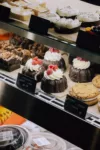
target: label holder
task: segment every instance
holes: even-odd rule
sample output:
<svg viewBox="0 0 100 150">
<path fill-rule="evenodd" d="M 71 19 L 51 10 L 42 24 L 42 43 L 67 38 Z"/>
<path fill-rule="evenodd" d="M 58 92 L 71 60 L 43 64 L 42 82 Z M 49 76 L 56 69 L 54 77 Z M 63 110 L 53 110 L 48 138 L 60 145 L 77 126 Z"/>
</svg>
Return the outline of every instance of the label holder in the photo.
<svg viewBox="0 0 100 150">
<path fill-rule="evenodd" d="M 83 102 L 82 101 L 72 97 L 68 95 L 67 94 L 66 100 L 64 105 L 64 109 L 68 111 L 81 118 L 85 119 L 86 113 L 87 113 L 88 105 Z"/>
<path fill-rule="evenodd" d="M 0 5 L 0 20 L 7 21 L 9 20 L 10 12 L 10 8 Z"/>
<path fill-rule="evenodd" d="M 31 93 L 35 93 L 35 92 L 37 81 L 32 78 L 22 74 L 18 73 L 18 75 L 16 85 L 20 88 Z"/>
<path fill-rule="evenodd" d="M 51 25 L 50 21 L 47 20 L 33 15 L 31 15 L 29 26 L 29 29 L 37 33 L 44 34 L 45 36 L 48 32 L 48 28 L 49 29 Z"/>
</svg>

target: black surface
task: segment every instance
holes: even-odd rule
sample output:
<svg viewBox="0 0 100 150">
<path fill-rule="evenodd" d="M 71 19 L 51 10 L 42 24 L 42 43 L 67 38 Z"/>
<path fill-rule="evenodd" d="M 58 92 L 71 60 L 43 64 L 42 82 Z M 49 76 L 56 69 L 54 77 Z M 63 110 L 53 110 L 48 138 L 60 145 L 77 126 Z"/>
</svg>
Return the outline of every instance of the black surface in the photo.
<svg viewBox="0 0 100 150">
<path fill-rule="evenodd" d="M 50 21 L 44 19 L 33 15 L 31 15 L 30 23 L 29 24 L 29 28 L 33 31 L 37 33 L 44 34 L 44 35 L 48 33 L 48 29 L 50 28 Z"/>
<path fill-rule="evenodd" d="M 75 115 L 84 119 L 87 113 L 88 105 L 84 103 L 80 100 L 78 100 L 68 95 L 67 95 L 64 107 L 65 109 L 66 110 L 74 114 Z"/>
<path fill-rule="evenodd" d="M 0 5 L 0 20 L 7 21 L 8 21 L 10 14 L 10 8 L 8 8 L 4 6 Z"/>
<path fill-rule="evenodd" d="M 100 0 L 81 0 L 87 2 L 91 4 L 94 4 L 100 6 Z"/>
<path fill-rule="evenodd" d="M 79 118 L 74 116 L 69 113 L 59 109 L 43 101 L 21 91 L 17 89 L 2 82 L 0 82 L 0 104 L 10 109 L 26 118 L 43 127 L 61 137 L 78 146 L 84 149 L 85 150 L 100 150 L 100 129 L 96 128 L 96 127 L 91 125 L 84 120 L 80 119 Z"/>
<path fill-rule="evenodd" d="M 17 82 L 16 81 L 17 86 L 29 92 L 34 93 L 36 88 L 36 83 L 37 83 L 35 79 L 34 81 L 34 79 L 27 76 L 19 73 L 18 75 Z"/>
</svg>

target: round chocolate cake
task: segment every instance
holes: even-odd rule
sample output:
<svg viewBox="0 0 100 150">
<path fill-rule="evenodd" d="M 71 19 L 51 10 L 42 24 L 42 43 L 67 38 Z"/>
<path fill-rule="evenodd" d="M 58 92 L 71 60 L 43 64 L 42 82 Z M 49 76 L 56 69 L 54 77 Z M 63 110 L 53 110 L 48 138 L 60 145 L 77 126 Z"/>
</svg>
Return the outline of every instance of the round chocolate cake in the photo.
<svg viewBox="0 0 100 150">
<path fill-rule="evenodd" d="M 85 60 L 80 57 L 76 57 L 78 58 L 73 59 L 73 65 L 70 66 L 69 76 L 72 81 L 77 82 L 83 83 L 88 82 L 90 82 L 93 78 L 95 76 L 95 72 L 93 68 L 93 67 L 90 66 L 90 62 Z"/>
<path fill-rule="evenodd" d="M 44 77 L 42 78 L 41 87 L 42 90 L 47 93 L 57 93 L 64 92 L 65 89 L 67 89 L 67 80 L 65 76 L 63 74 L 62 70 L 57 67 L 59 66 L 55 65 L 50 65 L 46 71 L 44 73 Z"/>
<path fill-rule="evenodd" d="M 23 74 L 32 78 L 36 80 L 38 81 L 36 82 L 40 82 L 43 77 L 44 71 L 45 70 L 42 64 L 44 62 L 40 59 L 37 58 L 39 57 L 34 57 L 36 58 L 30 59 L 28 60 L 25 66 L 22 71 Z"/>
<path fill-rule="evenodd" d="M 63 59 L 61 54 L 59 50 L 52 48 L 51 48 L 45 53 L 44 57 L 43 64 L 46 69 L 47 69 L 49 65 L 54 64 L 52 65 L 57 65 L 58 67 L 64 71 L 66 70 L 66 65 L 64 59 Z"/>
</svg>

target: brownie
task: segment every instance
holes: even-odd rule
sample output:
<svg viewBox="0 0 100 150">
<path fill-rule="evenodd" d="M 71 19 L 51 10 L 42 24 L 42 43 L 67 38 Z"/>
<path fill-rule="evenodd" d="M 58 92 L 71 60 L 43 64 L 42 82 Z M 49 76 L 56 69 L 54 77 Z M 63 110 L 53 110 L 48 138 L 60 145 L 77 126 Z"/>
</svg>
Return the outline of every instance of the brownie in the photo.
<svg viewBox="0 0 100 150">
<path fill-rule="evenodd" d="M 20 57 L 16 55 L 11 52 L 9 52 L 5 51 L 5 52 L 0 53 L 0 68 L 5 70 L 8 71 L 12 71 L 21 67 L 20 66 L 21 61 Z"/>
</svg>

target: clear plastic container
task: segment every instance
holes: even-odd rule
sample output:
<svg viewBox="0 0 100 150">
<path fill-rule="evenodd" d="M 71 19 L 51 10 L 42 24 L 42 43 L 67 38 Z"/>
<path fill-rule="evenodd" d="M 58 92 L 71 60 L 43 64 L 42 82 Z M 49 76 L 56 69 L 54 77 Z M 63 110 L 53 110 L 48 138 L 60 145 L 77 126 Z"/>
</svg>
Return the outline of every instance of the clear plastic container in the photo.
<svg viewBox="0 0 100 150">
<path fill-rule="evenodd" d="M 67 146 L 64 140 L 60 138 L 55 135 L 47 133 L 36 133 L 38 134 L 33 134 L 32 137 L 32 142 L 31 147 L 32 145 L 33 150 L 67 150 Z"/>
<path fill-rule="evenodd" d="M 26 147 L 31 144 L 31 137 L 30 133 L 26 129 L 19 126 L 8 125 L 6 126 L 1 126 L 0 129 L 0 150 L 21 150 L 25 148 Z"/>
</svg>

